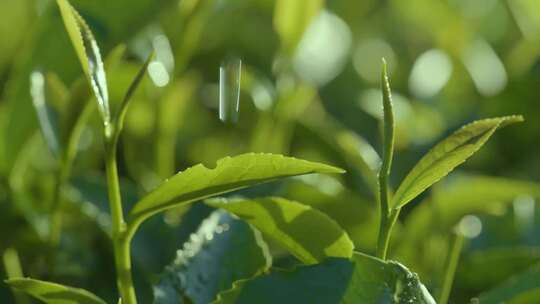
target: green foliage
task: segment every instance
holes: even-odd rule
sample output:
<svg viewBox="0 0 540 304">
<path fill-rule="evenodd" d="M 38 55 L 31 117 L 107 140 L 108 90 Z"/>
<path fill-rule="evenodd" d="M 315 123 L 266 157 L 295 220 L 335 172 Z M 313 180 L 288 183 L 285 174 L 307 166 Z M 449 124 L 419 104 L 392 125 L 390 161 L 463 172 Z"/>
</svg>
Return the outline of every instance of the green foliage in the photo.
<svg viewBox="0 0 540 304">
<path fill-rule="evenodd" d="M 83 69 L 83 71 L 90 84 L 98 103 L 98 108 L 102 116 L 105 125 L 109 124 L 110 120 L 109 100 L 107 82 L 104 68 L 99 48 L 92 32 L 84 20 L 79 14 L 71 5 L 67 0 L 57 0 L 58 5 L 67 31 Z"/>
<path fill-rule="evenodd" d="M 1 0 L 0 5 L 0 232 L 1 275 L 24 290 L 0 283 L 0 303 L 32 304 L 27 292 L 52 303 L 151 303 L 153 297 L 164 303 L 266 303 L 368 303 L 433 302 L 416 276 L 392 259 L 413 269 L 442 303 L 469 303 L 474 296 L 487 303 L 538 303 L 538 212 L 540 157 L 537 99 L 540 17 L 535 0 L 509 1 L 412 1 L 124 0 Z M 218 67 L 232 57 L 242 64 L 242 76 L 218 84 Z M 219 98 L 232 88 L 228 105 L 237 119 L 218 121 Z M 500 117 L 469 123 L 425 154 L 425 150 L 454 127 L 483 117 Z M 510 113 L 526 113 L 528 123 L 493 134 L 504 125 L 523 119 Z M 94 291 L 103 301 L 85 291 L 22 277 L 42 278 Z M 237 198 L 207 199 L 233 191 Z M 379 77 L 381 56 L 389 62 Z M 405 176 L 400 186 L 394 178 Z"/>
<path fill-rule="evenodd" d="M 351 259 L 337 258 L 330 258 L 320 264 L 300 267 L 290 271 L 280 271 L 235 283 L 234 288 L 220 294 L 214 304 L 245 303 L 282 303 L 286 304 L 293 303 L 420 303 L 428 304 L 435 303 L 416 275 L 400 264 L 395 262 L 385 262 L 376 258 L 357 253 Z"/>
<path fill-rule="evenodd" d="M 89 292 L 85 290 L 48 282 L 25 278 L 16 278 L 5 281 L 7 284 L 16 289 L 33 296 L 47 304 L 56 304 L 60 303 L 71 304 L 105 304 L 106 302 Z"/>
<path fill-rule="evenodd" d="M 523 121 L 522 116 L 509 116 L 507 117 L 495 118 L 476 121 L 463 127 L 441 142 L 433 148 L 419 161 L 402 182 L 392 199 L 392 206 L 395 208 L 400 208 L 409 202 L 458 166 L 480 149 L 497 129 L 511 123 Z"/>
<path fill-rule="evenodd" d="M 277 197 L 254 199 L 215 199 L 207 200 L 206 204 L 216 208 L 222 208 L 244 220 L 255 227 L 268 237 L 285 248 L 302 262 L 306 264 L 314 264 L 322 262 L 326 257 L 338 257 L 351 258 L 353 251 L 353 244 L 346 232 L 332 219 L 325 214 L 300 203 Z M 316 228 L 317 233 L 313 233 Z"/>
<path fill-rule="evenodd" d="M 213 212 L 183 246 L 178 252 L 173 263 L 167 267 L 158 284 L 154 286 L 155 304 L 180 303 L 185 303 L 185 298 L 189 299 L 190 303 L 210 303 L 220 291 L 231 288 L 234 281 L 250 278 L 267 270 L 271 263 L 271 257 L 265 244 L 260 237 L 259 233 L 244 222 L 234 218 L 223 211 L 217 211 Z"/>
<path fill-rule="evenodd" d="M 326 165 L 279 155 L 250 153 L 232 157 L 227 157 L 217 161 L 215 168 L 210 169 L 201 164 L 187 169 L 169 179 L 138 202 L 130 212 L 130 221 L 136 225 L 145 219 L 156 213 L 173 207 L 177 207 L 188 203 L 242 188 L 281 178 L 312 173 L 342 173 L 341 169 Z"/>
</svg>

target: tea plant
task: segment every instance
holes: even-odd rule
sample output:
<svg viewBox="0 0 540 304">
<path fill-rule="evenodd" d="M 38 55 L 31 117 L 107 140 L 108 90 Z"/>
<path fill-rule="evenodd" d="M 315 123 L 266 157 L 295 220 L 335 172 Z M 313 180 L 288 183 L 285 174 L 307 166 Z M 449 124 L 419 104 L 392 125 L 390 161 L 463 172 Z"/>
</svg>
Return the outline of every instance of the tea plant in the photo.
<svg viewBox="0 0 540 304">
<path fill-rule="evenodd" d="M 243 198 L 211 198 L 229 192 L 282 178 L 315 173 L 344 173 L 340 168 L 274 154 L 252 153 L 220 159 L 212 169 L 200 164 L 189 168 L 171 177 L 141 199 L 127 213 L 121 195 L 117 164 L 117 147 L 130 101 L 153 58 L 150 54 L 116 108 L 110 103 L 104 64 L 98 46 L 88 25 L 67 0 L 57 0 L 65 26 L 83 69 L 87 84 L 78 83 L 72 93 L 76 100 L 87 100 L 76 93 L 89 88 L 94 94 L 102 123 L 104 154 L 112 228 L 111 237 L 120 303 L 135 304 L 137 299 L 132 277 L 131 242 L 142 223 L 152 216 L 173 208 L 185 208 L 202 199 L 206 205 L 218 209 L 211 214 L 179 252 L 177 258 L 166 270 L 154 289 L 155 303 L 436 303 L 417 276 L 400 263 L 387 260 L 392 231 L 402 208 L 478 151 L 499 128 L 523 120 L 521 116 L 510 116 L 476 121 L 463 127 L 433 147 L 413 168 L 394 192 L 389 185 L 394 149 L 394 119 L 390 86 L 385 63 L 381 74 L 383 114 L 383 146 L 382 163 L 376 178 L 368 178 L 378 202 L 380 217 L 376 257 L 356 251 L 350 237 L 336 221 L 326 214 L 306 204 L 279 197 Z M 54 128 L 47 115 L 43 90 L 45 76 L 36 70 L 32 77 L 32 93 L 42 130 L 52 151 L 58 156 L 59 166 L 55 190 L 50 237 L 52 246 L 58 243 L 61 228 L 62 188 L 67 182 L 81 128 L 92 109 L 92 105 L 76 105 L 77 111 L 68 113 L 72 118 L 59 126 L 62 137 L 56 137 Z M 28 278 L 10 278 L 6 283 L 46 303 L 106 303 L 102 299 L 85 290 Z M 272 267 L 272 256 L 265 238 L 273 240 L 303 264 L 292 269 L 282 270 Z M 439 303 L 447 303 L 462 240 L 458 234 L 449 261 Z M 360 160 L 361 169 L 368 177 L 376 174 Z M 236 93 L 226 98 L 238 102 Z M 241 77 L 239 71 L 230 77 Z"/>
</svg>

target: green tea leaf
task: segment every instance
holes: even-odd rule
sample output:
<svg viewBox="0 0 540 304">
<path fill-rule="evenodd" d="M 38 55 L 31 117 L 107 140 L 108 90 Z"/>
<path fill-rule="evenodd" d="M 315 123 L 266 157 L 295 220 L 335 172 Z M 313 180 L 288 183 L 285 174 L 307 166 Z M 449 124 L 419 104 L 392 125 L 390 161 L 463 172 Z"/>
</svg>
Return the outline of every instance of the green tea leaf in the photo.
<svg viewBox="0 0 540 304">
<path fill-rule="evenodd" d="M 220 294 L 214 304 L 239 304 L 250 303 L 267 304 L 274 303 L 287 304 L 308 303 L 312 304 L 345 303 L 402 303 L 429 304 L 436 303 L 416 275 L 400 264 L 395 262 L 387 262 L 356 252 L 351 259 L 337 258 L 329 258 L 320 264 L 300 267 L 292 271 L 278 271 L 252 279 L 235 282 L 234 288 Z"/>
<path fill-rule="evenodd" d="M 289 55 L 293 54 L 305 31 L 323 7 L 324 3 L 324 0 L 297 0 L 293 1 L 287 0 L 278 0 L 275 2 L 274 13 L 274 26 L 281 39 L 282 47 Z"/>
<path fill-rule="evenodd" d="M 508 116 L 504 117 L 480 120 L 466 125 L 438 144 L 421 159 L 405 178 L 396 192 L 392 200 L 392 206 L 399 209 L 442 178 L 480 149 L 484 144 L 498 128 L 511 123 L 523 121 L 522 116 Z"/>
<path fill-rule="evenodd" d="M 31 279 L 29 278 L 19 278 L 6 280 L 7 284 L 16 289 L 26 293 L 42 301 L 47 304 L 106 304 L 106 302 L 95 295 L 85 290 L 66 286 L 54 283 Z"/>
<path fill-rule="evenodd" d="M 540 302 L 540 265 L 537 265 L 522 273 L 510 278 L 505 282 L 499 286 L 485 293 L 481 294 L 478 298 L 478 302 L 484 304 L 496 304 L 500 303 L 519 304 L 536 303 Z"/>
<path fill-rule="evenodd" d="M 79 14 L 71 5 L 67 0 L 57 0 L 64 23 L 66 29 L 80 61 L 84 72 L 96 97 L 98 103 L 98 107 L 104 122 L 107 125 L 110 121 L 110 115 L 107 84 L 106 77 L 100 52 L 96 41 L 90 29 L 84 20 Z"/>
<path fill-rule="evenodd" d="M 332 219 L 323 213 L 303 204 L 277 197 L 267 197 L 269 198 L 246 199 L 208 199 L 205 203 L 216 208 L 222 208 L 243 219 L 258 229 L 264 234 L 283 246 L 293 255 L 306 264 L 313 264 L 318 263 L 329 257 L 338 257 L 351 258 L 353 251 L 353 244 L 346 232 Z"/>
<path fill-rule="evenodd" d="M 138 202 L 130 212 L 130 225 L 136 226 L 152 215 L 164 210 L 232 191 L 281 178 L 312 173 L 343 173 L 341 169 L 327 165 L 293 158 L 280 155 L 248 153 L 233 157 L 228 157 L 218 160 L 215 168 L 210 169 L 201 164 L 197 165 L 177 174 L 165 182 Z"/>
<path fill-rule="evenodd" d="M 158 284 L 154 286 L 155 304 L 185 303 L 184 297 L 195 303 L 209 303 L 214 300 L 219 292 L 230 289 L 235 281 L 250 278 L 267 270 L 271 264 L 271 257 L 266 246 L 259 233 L 244 222 L 233 217 L 224 211 L 216 210 L 202 223 L 196 233 L 192 234 L 190 240 L 184 244 L 183 249 L 178 251 L 175 261 L 167 267 Z"/>
</svg>

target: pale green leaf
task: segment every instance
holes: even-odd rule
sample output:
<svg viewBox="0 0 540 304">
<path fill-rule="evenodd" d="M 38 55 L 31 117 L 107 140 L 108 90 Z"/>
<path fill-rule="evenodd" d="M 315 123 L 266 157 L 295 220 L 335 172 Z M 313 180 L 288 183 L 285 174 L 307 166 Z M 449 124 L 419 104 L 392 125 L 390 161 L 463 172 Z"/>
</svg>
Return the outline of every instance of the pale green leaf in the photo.
<svg viewBox="0 0 540 304">
<path fill-rule="evenodd" d="M 281 39 L 282 47 L 289 55 L 293 54 L 305 31 L 323 7 L 324 3 L 324 0 L 297 0 L 293 1 L 289 0 L 278 0 L 275 2 L 274 13 L 274 26 Z"/>
<path fill-rule="evenodd" d="M 327 165 L 293 158 L 280 155 L 248 153 L 233 157 L 228 157 L 218 160 L 215 168 L 211 169 L 201 164 L 197 165 L 177 174 L 159 186 L 139 201 L 130 212 L 130 225 L 136 227 L 145 219 L 161 211 L 235 190 L 278 179 L 293 176 L 314 173 L 343 173 L 341 169 Z"/>
<path fill-rule="evenodd" d="M 243 219 L 258 229 L 265 235 L 269 237 L 285 248 L 293 255 L 306 264 L 313 264 L 318 263 L 329 257 L 338 257 L 351 258 L 353 251 L 353 244 L 346 232 L 332 219 L 325 214 L 310 207 L 297 202 L 275 197 L 247 199 L 215 199 L 207 200 L 206 204 L 216 208 L 222 208 Z"/>
<path fill-rule="evenodd" d="M 106 302 L 95 295 L 85 290 L 66 286 L 54 283 L 31 279 L 29 278 L 18 278 L 6 280 L 7 284 L 14 288 L 30 295 L 42 301 L 47 304 L 106 304 Z"/>
<path fill-rule="evenodd" d="M 171 304 L 186 303 L 188 298 L 192 303 L 209 303 L 216 298 L 218 293 L 231 288 L 233 283 L 238 280 L 250 278 L 256 275 L 261 274 L 271 266 L 271 258 L 266 245 L 260 236 L 260 233 L 241 220 L 234 218 L 223 210 L 217 210 L 210 215 L 177 253 L 175 261 L 167 267 L 158 284 L 154 286 L 155 304 Z"/>
<path fill-rule="evenodd" d="M 330 258 L 319 264 L 300 267 L 292 271 L 278 271 L 249 280 L 245 280 L 235 283 L 234 288 L 220 294 L 214 304 L 273 304 L 277 303 L 286 304 L 308 303 L 313 304 L 341 304 L 363 303 L 367 304 L 396 303 L 435 304 L 434 300 L 415 274 L 402 265 L 393 261 L 388 262 L 356 252 L 351 259 L 337 258 Z"/>
<path fill-rule="evenodd" d="M 71 5 L 67 0 L 57 0 L 58 5 L 67 31 L 83 69 L 97 100 L 99 110 L 106 125 L 110 122 L 110 115 L 107 84 L 106 77 L 102 60 L 98 45 L 90 29 L 84 20 L 79 14 Z"/>
<path fill-rule="evenodd" d="M 409 202 L 446 175 L 480 149 L 484 144 L 498 128 L 511 123 L 523 121 L 522 116 L 508 116 L 504 117 L 480 120 L 466 125 L 438 144 L 421 159 L 405 178 L 396 192 L 392 200 L 392 206 L 395 208 L 400 208 Z"/>
</svg>

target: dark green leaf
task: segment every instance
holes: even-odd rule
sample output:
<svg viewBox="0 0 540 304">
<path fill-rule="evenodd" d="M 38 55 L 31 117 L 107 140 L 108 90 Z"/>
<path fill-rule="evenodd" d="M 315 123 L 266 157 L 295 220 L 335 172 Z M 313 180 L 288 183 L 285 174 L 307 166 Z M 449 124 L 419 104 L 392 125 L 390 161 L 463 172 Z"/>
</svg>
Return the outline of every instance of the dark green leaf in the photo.
<svg viewBox="0 0 540 304">
<path fill-rule="evenodd" d="M 215 168 L 210 169 L 201 164 L 197 165 L 177 174 L 165 182 L 138 202 L 130 212 L 130 225 L 137 226 L 145 219 L 161 211 L 213 196 L 281 178 L 312 173 L 342 173 L 342 170 L 328 165 L 287 157 L 281 155 L 248 153 L 233 157 L 228 157 L 218 160 Z"/>
<path fill-rule="evenodd" d="M 280 271 L 257 277 L 253 279 L 236 282 L 234 288 L 220 294 L 214 304 L 240 304 L 249 303 L 268 304 L 273 303 L 288 304 L 307 303 L 314 304 L 363 303 L 368 304 L 391 303 L 404 303 L 426 304 L 436 303 L 416 275 L 400 264 L 395 262 L 387 262 L 356 252 L 351 259 L 337 258 L 330 258 L 320 264 L 300 267 L 292 271 Z"/>
<path fill-rule="evenodd" d="M 158 283 L 154 288 L 155 304 L 185 303 L 184 296 L 196 304 L 209 303 L 214 300 L 219 292 L 231 288 L 234 281 L 250 278 L 267 270 L 271 264 L 271 258 L 265 243 L 261 238 L 258 232 L 242 221 L 234 218 L 225 212 L 219 210 L 212 213 L 201 225 L 196 233 L 192 235 L 190 239 L 177 254 L 176 260 L 168 267 Z"/>
<path fill-rule="evenodd" d="M 338 257 L 351 258 L 353 251 L 353 244 L 346 232 L 332 219 L 325 214 L 300 203 L 276 197 L 248 199 L 211 199 L 205 202 L 209 205 L 216 208 L 222 208 L 243 219 L 287 249 L 290 253 L 306 264 L 313 264 L 318 263 L 329 257 Z"/>
<path fill-rule="evenodd" d="M 399 209 L 442 178 L 480 149 L 497 129 L 511 123 L 523 121 L 522 116 L 508 116 L 504 117 L 480 120 L 466 125 L 438 144 L 421 159 L 405 178 L 396 192 L 392 200 L 392 206 Z"/>
<path fill-rule="evenodd" d="M 48 304 L 106 304 L 106 302 L 86 290 L 66 286 L 54 283 L 25 278 L 19 278 L 17 279 L 12 279 L 6 280 L 6 283 L 12 287 L 28 294 Z"/>
<path fill-rule="evenodd" d="M 109 106 L 107 82 L 100 51 L 93 35 L 90 29 L 84 20 L 79 14 L 71 5 L 67 0 L 57 0 L 58 5 L 66 28 L 77 55 L 82 65 L 83 71 L 87 78 L 98 102 L 98 107 L 106 126 L 110 121 L 110 113 Z"/>
</svg>

